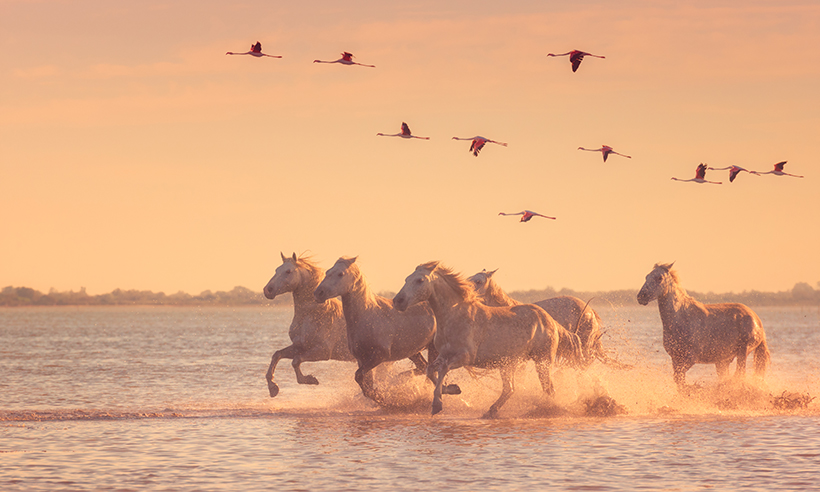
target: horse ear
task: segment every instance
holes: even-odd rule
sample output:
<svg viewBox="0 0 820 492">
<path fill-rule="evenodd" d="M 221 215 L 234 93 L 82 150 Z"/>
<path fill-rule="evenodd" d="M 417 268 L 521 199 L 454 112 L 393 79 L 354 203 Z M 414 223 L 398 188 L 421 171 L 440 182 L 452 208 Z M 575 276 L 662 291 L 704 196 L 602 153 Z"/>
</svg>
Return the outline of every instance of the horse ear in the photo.
<svg viewBox="0 0 820 492">
<path fill-rule="evenodd" d="M 664 264 L 666 265 L 661 265 L 661 267 L 668 271 L 671 270 L 672 266 L 674 265 L 675 261 L 671 262 L 673 263 Z"/>
<path fill-rule="evenodd" d="M 495 270 L 487 272 L 486 271 L 486 275 L 489 277 L 492 277 L 493 275 L 498 269 L 495 269 Z"/>
<path fill-rule="evenodd" d="M 286 259 L 283 253 L 280 250 L 280 255 L 283 262 L 285 262 Z"/>
<path fill-rule="evenodd" d="M 297 257 L 295 253 L 296 252 L 293 252 L 292 257 L 293 261 L 296 262 L 297 262 Z"/>
</svg>

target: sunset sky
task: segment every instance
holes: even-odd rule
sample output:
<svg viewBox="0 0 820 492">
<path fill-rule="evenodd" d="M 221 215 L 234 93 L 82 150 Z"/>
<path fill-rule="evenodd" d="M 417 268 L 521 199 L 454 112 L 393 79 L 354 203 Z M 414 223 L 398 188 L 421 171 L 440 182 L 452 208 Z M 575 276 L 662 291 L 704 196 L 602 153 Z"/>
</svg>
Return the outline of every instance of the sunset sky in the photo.
<svg viewBox="0 0 820 492">
<path fill-rule="evenodd" d="M 355 256 L 374 289 L 397 291 L 418 263 L 437 259 L 463 273 L 499 268 L 496 279 L 507 290 L 569 287 L 578 290 L 639 289 L 654 263 L 675 261 L 685 288 L 700 291 L 786 290 L 801 281 L 818 288 L 820 265 L 820 5 L 815 1 L 674 2 L 436 1 L 396 2 L 30 1 L 0 1 L 0 284 L 103 294 L 116 288 L 191 293 L 244 286 L 260 291 L 281 262 L 279 253 L 310 254 L 327 269 L 341 256 Z M 723 185 L 675 182 L 670 177 L 692 178 L 699 162 L 765 171 L 787 159 L 786 171 L 806 178 L 742 174 L 731 184 L 726 171 L 710 171 L 706 177 Z M 469 143 L 450 139 L 477 135 L 509 143 L 508 148 L 488 144 L 477 158 L 468 152 Z M 575 74 L 568 59 L 545 56 L 574 49 L 607 56 L 585 59 Z M 376 68 L 311 63 L 315 59 L 334 60 L 344 50 Z M 402 121 L 430 141 L 377 137 L 376 132 L 398 133 Z M 497 214 L 525 209 L 557 217 L 523 222 Z M 280 59 L 224 55 L 246 51 L 255 42 Z M 608 144 L 631 159 L 576 150 Z"/>
</svg>

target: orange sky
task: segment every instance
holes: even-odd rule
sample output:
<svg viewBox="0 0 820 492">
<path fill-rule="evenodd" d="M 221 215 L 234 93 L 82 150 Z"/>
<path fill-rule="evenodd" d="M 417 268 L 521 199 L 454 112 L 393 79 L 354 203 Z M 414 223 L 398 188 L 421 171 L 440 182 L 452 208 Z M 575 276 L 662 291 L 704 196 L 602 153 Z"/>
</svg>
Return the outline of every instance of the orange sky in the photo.
<svg viewBox="0 0 820 492">
<path fill-rule="evenodd" d="M 820 167 L 816 154 L 820 124 L 820 6 L 809 2 L 702 2 L 681 6 L 674 2 L 510 2 L 416 2 L 392 5 L 381 2 L 245 2 L 239 7 L 219 2 L 0 1 L 0 285 L 106 293 L 116 288 L 191 293 L 243 286 L 261 290 L 280 262 L 279 253 L 310 252 L 327 268 L 341 255 L 355 255 L 375 290 L 398 290 L 415 265 L 435 258 L 465 273 L 498 268 L 497 280 L 506 288 L 638 289 L 654 262 L 676 260 L 685 288 L 702 291 L 784 290 L 803 280 L 816 288 L 820 277 Z M 780 160 L 789 160 L 785 170 L 807 178 L 740 175 L 731 185 L 725 172 L 711 171 L 706 178 L 725 182 L 719 186 L 672 182 L 669 177 L 692 178 L 698 162 L 767 171 Z M 477 159 L 450 137 L 475 134 L 510 143 L 507 148 L 489 144 Z M 317 58 L 333 60 L 345 49 L 376 69 L 310 63 Z M 545 57 L 575 48 L 607 57 L 586 59 L 574 74 L 567 59 Z M 497 214 L 526 208 L 559 218 L 524 223 Z M 225 51 L 245 51 L 255 40 L 281 59 L 226 56 Z M 403 120 L 428 141 L 375 137 L 376 132 L 395 133 Z M 577 151 L 578 146 L 597 148 L 603 143 L 633 157 L 629 159 Z"/>
</svg>

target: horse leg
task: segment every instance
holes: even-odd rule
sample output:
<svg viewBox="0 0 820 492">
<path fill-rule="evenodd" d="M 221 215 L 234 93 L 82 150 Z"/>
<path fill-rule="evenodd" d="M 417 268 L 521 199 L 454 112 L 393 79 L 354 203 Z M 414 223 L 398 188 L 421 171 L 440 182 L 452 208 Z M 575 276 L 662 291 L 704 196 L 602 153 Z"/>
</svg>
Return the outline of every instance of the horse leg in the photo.
<svg viewBox="0 0 820 492">
<path fill-rule="evenodd" d="M 433 363 L 438 357 L 438 352 L 432 340 L 428 346 L 428 358 L 430 363 L 427 367 L 427 376 L 433 383 L 435 386 L 437 383 L 433 368 Z M 442 394 L 456 395 L 461 394 L 461 388 L 456 384 L 442 385 Z"/>
<path fill-rule="evenodd" d="M 384 404 L 379 394 L 375 390 L 374 380 L 372 370 L 382 362 L 381 360 L 368 360 L 360 364 L 358 369 L 355 374 L 355 380 L 359 385 L 364 395 L 378 404 Z"/>
<path fill-rule="evenodd" d="M 304 375 L 301 371 L 300 365 L 303 361 L 303 357 L 299 354 L 293 357 L 292 366 L 296 375 L 297 383 L 300 384 L 318 385 L 319 383 L 317 379 L 312 375 Z"/>
<path fill-rule="evenodd" d="M 274 371 L 279 361 L 283 358 L 288 358 L 292 359 L 298 355 L 298 351 L 294 345 L 291 345 L 283 349 L 277 351 L 273 354 L 269 368 L 266 374 L 266 379 L 269 391 L 271 397 L 275 397 L 279 392 L 279 387 L 273 380 Z"/>
<path fill-rule="evenodd" d="M 426 373 L 428 366 L 427 362 L 420 352 L 408 357 L 414 364 L 416 368 L 414 371 L 414 375 L 421 375 Z"/>
<path fill-rule="evenodd" d="M 514 377 L 515 367 L 514 363 L 509 365 L 505 365 L 500 368 L 500 372 L 502 381 L 502 392 L 499 398 L 481 418 L 487 419 L 496 418 L 499 410 L 507 401 L 511 396 L 514 391 Z"/>
<path fill-rule="evenodd" d="M 748 354 L 748 345 L 744 340 L 738 350 L 736 358 L 737 360 L 735 376 L 736 380 L 743 381 L 745 378 L 746 366 L 746 362 Z"/>
<path fill-rule="evenodd" d="M 694 365 L 688 358 L 677 358 L 673 360 L 673 374 L 674 380 L 677 385 L 679 390 L 685 388 L 685 375 L 688 370 Z"/>
<path fill-rule="evenodd" d="M 550 364 L 549 360 L 542 359 L 542 360 L 535 360 L 536 370 L 544 392 L 550 396 L 554 396 L 555 392 L 554 386 L 551 379 L 550 370 Z"/>
<path fill-rule="evenodd" d="M 443 407 L 442 400 L 442 386 L 444 378 L 449 369 L 447 362 L 437 357 L 433 365 L 433 372 L 436 373 L 437 377 L 435 384 L 434 395 L 432 405 L 432 410 L 431 414 L 435 415 L 442 411 Z"/>
</svg>

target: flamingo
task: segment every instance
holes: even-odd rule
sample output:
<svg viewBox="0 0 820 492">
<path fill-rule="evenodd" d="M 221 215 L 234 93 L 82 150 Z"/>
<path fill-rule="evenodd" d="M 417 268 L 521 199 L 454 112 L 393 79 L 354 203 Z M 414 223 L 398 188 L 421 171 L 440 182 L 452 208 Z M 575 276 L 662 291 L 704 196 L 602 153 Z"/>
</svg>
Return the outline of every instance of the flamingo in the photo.
<svg viewBox="0 0 820 492">
<path fill-rule="evenodd" d="M 756 174 L 773 174 L 779 176 L 788 176 L 800 178 L 805 177 L 803 176 L 796 175 L 783 172 L 784 165 L 788 162 L 786 161 L 775 163 L 773 171 L 763 172 L 759 172 Z"/>
<path fill-rule="evenodd" d="M 707 168 L 706 164 L 700 163 L 696 170 L 696 174 L 695 178 L 686 180 L 681 179 L 674 177 L 670 179 L 685 182 L 694 182 L 702 184 L 702 183 L 717 184 L 722 184 L 722 182 L 716 182 L 705 180 L 705 176 Z"/>
<path fill-rule="evenodd" d="M 314 60 L 314 63 L 340 63 L 346 65 L 357 65 L 374 68 L 376 67 L 373 65 L 368 65 L 352 61 L 353 56 L 350 52 L 342 52 L 342 58 L 338 59 L 339 60 L 330 61 Z"/>
<path fill-rule="evenodd" d="M 487 142 L 501 145 L 506 147 L 508 143 L 499 142 L 479 136 L 474 137 L 464 138 L 456 137 L 452 137 L 452 139 L 459 140 L 468 140 L 472 141 L 471 146 L 469 150 L 477 157 L 479 153 Z"/>
<path fill-rule="evenodd" d="M 614 151 L 612 147 L 605 145 L 604 144 L 601 148 L 597 149 L 587 149 L 582 147 L 578 147 L 578 150 L 591 151 L 598 152 L 602 152 L 603 158 L 604 163 L 610 154 L 614 154 L 628 158 L 631 158 L 631 156 L 626 155 L 618 153 L 619 152 Z"/>
<path fill-rule="evenodd" d="M 227 52 L 226 55 L 250 55 L 256 57 L 263 57 L 282 58 L 282 56 L 264 54 L 261 50 L 262 50 L 261 43 L 257 41 L 254 45 L 251 45 L 250 51 L 242 53 Z"/>
<path fill-rule="evenodd" d="M 377 133 L 377 136 L 381 136 L 400 137 L 407 139 L 413 138 L 429 140 L 431 137 L 422 137 L 416 136 L 411 134 L 411 131 L 408 125 L 404 122 L 402 122 L 401 129 L 401 133 L 393 134 Z"/>
<path fill-rule="evenodd" d="M 713 170 L 729 170 L 729 179 L 732 183 L 740 172 L 746 172 L 755 175 L 761 175 L 755 171 L 750 171 L 744 168 L 738 166 L 732 165 L 732 166 L 721 168 L 715 168 L 709 167 L 706 169 Z"/>
<path fill-rule="evenodd" d="M 547 56 L 553 57 L 569 55 L 572 66 L 572 71 L 576 72 L 582 61 L 585 56 L 590 56 L 600 58 L 605 58 L 605 56 L 601 56 L 577 50 L 573 50 L 567 53 L 559 54 L 555 54 L 549 53 Z"/>
<path fill-rule="evenodd" d="M 524 210 L 524 211 L 516 213 L 509 213 L 499 212 L 499 215 L 508 216 L 522 215 L 520 222 L 527 222 L 531 220 L 535 216 L 543 217 L 549 219 L 556 220 L 556 217 L 552 217 L 544 215 L 528 210 Z"/>
</svg>

